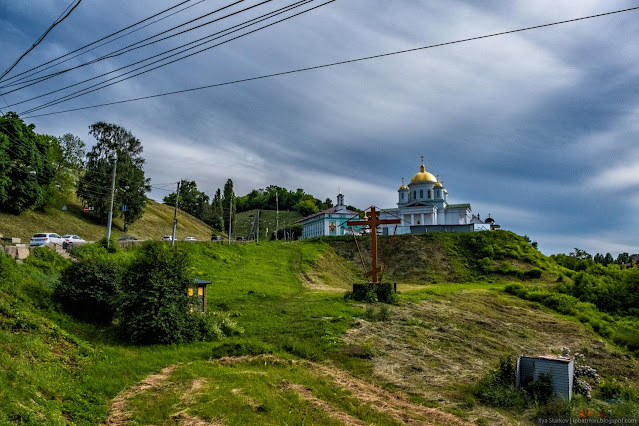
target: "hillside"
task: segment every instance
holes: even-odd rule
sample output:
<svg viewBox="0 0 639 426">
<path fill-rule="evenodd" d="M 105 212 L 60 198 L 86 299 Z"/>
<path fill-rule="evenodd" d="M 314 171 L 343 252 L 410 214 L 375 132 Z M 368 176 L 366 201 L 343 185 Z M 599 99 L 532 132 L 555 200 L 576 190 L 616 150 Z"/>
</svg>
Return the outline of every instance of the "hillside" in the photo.
<svg viewBox="0 0 639 426">
<path fill-rule="evenodd" d="M 91 220 L 90 216 L 82 211 L 82 206 L 78 204 L 69 204 L 67 211 L 50 209 L 45 212 L 33 211 L 24 212 L 17 216 L 0 212 L 0 234 L 7 236 L 21 238 L 23 243 L 28 243 L 31 236 L 39 232 L 55 232 L 61 235 L 66 234 L 75 234 L 79 235 L 88 241 L 95 241 L 106 236 L 106 226 L 98 224 Z M 126 235 L 132 235 L 139 239 L 160 239 L 165 235 L 170 235 L 172 230 L 174 208 L 148 199 L 145 209 L 144 217 L 127 227 Z M 209 226 L 185 212 L 179 211 L 178 217 L 177 238 L 182 239 L 188 236 L 192 236 L 207 242 L 212 234 Z M 124 235 L 122 219 L 115 217 L 112 233 L 116 238 Z"/>
<path fill-rule="evenodd" d="M 503 291 L 511 281 L 546 289 L 556 285 L 559 268 L 511 232 L 449 235 L 409 236 L 394 240 L 394 266 L 387 271 L 401 293 L 398 305 L 368 304 L 344 300 L 345 290 L 362 278 L 361 265 L 352 239 L 230 245 L 192 244 L 180 246 L 192 258 L 194 276 L 210 279 L 208 309 L 228 315 L 245 330 L 243 334 L 215 341 L 181 345 L 136 347 L 119 340 L 116 326 L 101 328 L 82 323 L 60 313 L 49 297 L 60 267 L 37 262 L 18 265 L 7 258 L 0 259 L 0 422 L 95 424 L 107 420 L 116 424 L 364 424 L 530 424 L 537 413 L 534 405 L 518 409 L 488 405 L 474 396 L 473 389 L 504 354 L 557 354 L 562 346 L 587 355 L 587 360 L 607 380 L 614 376 L 622 386 L 639 387 L 639 363 L 636 358 L 573 317 L 561 315 L 533 301 L 526 301 Z M 594 409 L 630 416 L 639 415 L 638 405 L 603 401 L 597 393 L 592 400 L 576 396 L 571 410 Z M 535 268 L 544 271 L 538 279 L 522 275 Z M 135 255 L 135 249 L 117 253 L 117 257 Z M 365 254 L 367 241 L 361 240 Z"/>
<path fill-rule="evenodd" d="M 235 220 L 235 229 L 232 230 L 233 237 L 242 236 L 248 238 L 252 228 L 257 210 L 248 211 L 237 213 Z M 269 238 L 275 232 L 276 226 L 276 210 L 260 210 L 260 239 Z M 279 211 L 279 225 L 281 230 L 286 226 L 291 225 L 302 217 L 301 213 L 294 211 Z M 266 237 L 267 228 L 269 236 Z"/>
</svg>

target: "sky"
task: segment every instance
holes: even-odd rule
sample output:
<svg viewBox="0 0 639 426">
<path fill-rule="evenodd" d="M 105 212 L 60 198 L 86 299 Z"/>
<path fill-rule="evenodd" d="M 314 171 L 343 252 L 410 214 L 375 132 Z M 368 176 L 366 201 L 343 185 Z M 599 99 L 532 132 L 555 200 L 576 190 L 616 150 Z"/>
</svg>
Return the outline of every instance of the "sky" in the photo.
<svg viewBox="0 0 639 426">
<path fill-rule="evenodd" d="M 20 114 L 40 132 L 57 136 L 73 132 L 90 146 L 95 142 L 88 133 L 88 126 L 98 121 L 120 124 L 143 142 L 146 174 L 157 187 L 181 179 L 196 180 L 199 189 L 212 196 L 230 178 L 238 195 L 271 185 L 304 190 L 320 199 L 335 198 L 341 187 L 348 205 L 396 207 L 398 186 L 418 172 L 422 154 L 428 171 L 442 178 L 452 203 L 470 203 L 474 214 L 493 217 L 503 228 L 531 238 L 545 254 L 572 252 L 574 246 L 595 253 L 639 252 L 639 10 L 592 19 L 343 65 L 140 101 L 39 117 Z M 457 40 L 639 6 L 639 0 L 429 1 L 337 0 L 296 17 L 107 88 L 40 110 L 34 115 L 225 82 Z M 5 79 L 65 54 L 179 3 L 175 0 L 84 0 Z M 15 105 L 25 100 L 73 84 L 217 32 L 295 2 L 291 0 L 273 0 L 201 28 L 67 73 L 0 97 L 0 110 L 22 112 L 70 92 L 64 91 Z M 0 0 L 0 72 L 8 68 L 57 18 L 72 0 Z M 47 73 L 83 63 L 235 2 L 215 0 L 191 0 L 163 15 L 164 19 L 110 43 L 44 72 Z M 256 0 L 246 0 L 181 28 L 186 29 L 260 3 Z M 160 200 L 169 193 L 154 188 L 150 198 Z M 325 3 L 317 0 L 297 8 L 297 12 Z"/>
</svg>

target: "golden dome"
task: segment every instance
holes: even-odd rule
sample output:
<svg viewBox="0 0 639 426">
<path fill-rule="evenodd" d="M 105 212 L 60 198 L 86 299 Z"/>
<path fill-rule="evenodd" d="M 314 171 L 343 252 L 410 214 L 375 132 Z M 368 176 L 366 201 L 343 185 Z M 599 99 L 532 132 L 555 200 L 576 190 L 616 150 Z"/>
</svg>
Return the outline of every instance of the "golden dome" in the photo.
<svg viewBox="0 0 639 426">
<path fill-rule="evenodd" d="M 408 189 L 404 182 L 404 178 L 402 178 L 402 183 L 398 190 L 398 191 L 407 190 L 408 190 Z"/>
<path fill-rule="evenodd" d="M 441 182 L 437 182 L 434 186 L 436 188 L 442 188 L 443 186 Z"/>
<path fill-rule="evenodd" d="M 410 182 L 411 184 L 421 182 L 437 182 L 437 180 L 435 176 L 429 172 L 425 171 L 425 167 L 423 163 L 420 167 L 420 172 L 414 175 Z"/>
</svg>

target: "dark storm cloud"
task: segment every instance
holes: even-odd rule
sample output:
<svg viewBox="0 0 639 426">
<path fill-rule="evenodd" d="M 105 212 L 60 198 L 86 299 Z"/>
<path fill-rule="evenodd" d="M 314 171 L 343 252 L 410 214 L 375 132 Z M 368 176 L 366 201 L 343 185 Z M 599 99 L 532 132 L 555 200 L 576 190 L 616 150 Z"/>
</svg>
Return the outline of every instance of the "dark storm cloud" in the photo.
<svg viewBox="0 0 639 426">
<path fill-rule="evenodd" d="M 321 198 L 333 197 L 341 186 L 350 204 L 393 207 L 401 177 L 409 178 L 418 170 L 420 154 L 425 156 L 428 171 L 442 175 L 453 202 L 471 202 L 475 212 L 496 217 L 504 227 L 532 237 L 546 253 L 571 250 L 574 246 L 593 251 L 639 251 L 639 244 L 630 231 L 639 225 L 639 150 L 634 142 L 639 134 L 639 104 L 637 100 L 639 11 L 372 61 L 107 108 L 33 119 L 39 131 L 58 135 L 70 131 L 88 139 L 87 126 L 97 120 L 116 122 L 132 130 L 144 143 L 148 174 L 157 183 L 189 177 L 209 194 L 231 177 L 239 193 L 272 184 L 293 188 L 301 187 Z M 340 0 L 330 5 L 277 26 L 55 108 L 79 106 L 232 80 L 583 16 L 638 5 L 632 1 L 505 1 L 393 2 L 378 0 Z M 85 2 L 22 63 L 20 70 L 75 48 L 176 3 L 171 1 Z M 68 4 L 62 1 L 0 1 L 0 47 L 3 67 L 20 54 Z M 149 34 L 212 10 L 224 3 L 210 0 L 135 34 Z M 85 78 L 95 71 L 106 72 L 143 55 L 143 51 L 98 64 L 77 74 Z M 167 49 L 224 28 L 222 24 L 161 45 Z M 10 104 L 42 92 L 36 88 L 4 97 Z M 70 74 L 60 79 L 68 84 L 80 78 Z M 263 11 L 289 3 L 276 0 Z M 147 50 L 158 53 L 160 45 Z"/>
</svg>

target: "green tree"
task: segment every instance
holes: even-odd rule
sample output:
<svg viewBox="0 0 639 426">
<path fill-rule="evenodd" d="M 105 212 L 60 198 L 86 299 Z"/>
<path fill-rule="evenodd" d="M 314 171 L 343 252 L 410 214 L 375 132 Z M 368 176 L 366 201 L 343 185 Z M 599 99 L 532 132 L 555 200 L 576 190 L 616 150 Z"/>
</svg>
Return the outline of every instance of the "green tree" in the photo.
<svg viewBox="0 0 639 426">
<path fill-rule="evenodd" d="M 131 132 L 118 125 L 101 122 L 89 126 L 90 134 L 98 141 L 87 155 L 86 171 L 80 179 L 78 184 L 77 195 L 94 208 L 94 216 L 103 223 L 107 220 L 110 201 L 111 178 L 114 163 L 117 159 L 116 190 L 114 201 L 114 211 L 122 211 L 122 206 L 126 204 L 127 208 L 122 214 L 126 225 L 132 223 L 142 217 L 146 200 L 146 192 L 150 190 L 150 179 L 145 178 L 143 168 L 145 161 L 141 156 L 143 149 L 140 140 L 134 137 Z"/>
<path fill-rule="evenodd" d="M 216 230 L 224 232 L 225 228 L 225 223 L 223 201 L 220 188 L 218 188 L 214 196 L 213 201 L 211 205 L 211 218 L 210 222 L 206 222 Z"/>
<path fill-rule="evenodd" d="M 142 247 L 122 280 L 118 314 L 125 332 L 133 344 L 147 344 L 160 343 L 167 344 L 187 342 L 197 337 L 194 327 L 194 315 L 190 312 L 191 301 L 188 295 L 188 288 L 191 282 L 188 272 L 189 265 L 186 253 L 172 250 L 165 244 L 158 242 L 148 242 Z"/>
<path fill-rule="evenodd" d="M 50 150 L 58 144 L 54 137 L 34 133 L 34 124 L 26 125 L 17 114 L 10 112 L 0 117 L 0 208 L 11 213 L 18 214 L 23 211 L 44 206 L 46 200 L 45 193 L 55 176 L 55 166 L 50 159 Z"/>
<path fill-rule="evenodd" d="M 231 226 L 234 223 L 236 210 L 235 195 L 233 188 L 233 181 L 230 179 L 228 179 L 224 186 L 223 193 L 222 203 L 223 209 L 223 213 L 224 217 L 228 220 L 229 216 L 231 217 Z"/>
<path fill-rule="evenodd" d="M 178 202 L 178 206 L 184 211 L 202 220 L 204 212 L 206 212 L 209 201 L 209 196 L 198 190 L 196 181 L 180 180 L 180 196 Z M 177 192 L 174 192 L 163 198 L 164 204 L 175 205 Z"/>
</svg>

